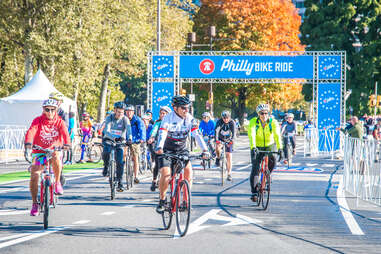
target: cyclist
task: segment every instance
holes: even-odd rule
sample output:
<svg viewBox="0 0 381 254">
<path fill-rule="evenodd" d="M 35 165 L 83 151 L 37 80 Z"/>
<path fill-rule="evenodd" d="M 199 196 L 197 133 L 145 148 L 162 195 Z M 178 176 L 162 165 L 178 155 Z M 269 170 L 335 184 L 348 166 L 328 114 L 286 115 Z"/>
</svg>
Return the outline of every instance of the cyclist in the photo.
<svg viewBox="0 0 381 254">
<path fill-rule="evenodd" d="M 164 211 L 165 197 L 169 183 L 171 173 L 170 169 L 171 161 L 167 159 L 161 154 L 169 152 L 181 154 L 185 153 L 185 154 L 189 153 L 186 147 L 186 141 L 190 132 L 194 136 L 198 144 L 203 151 L 203 156 L 206 160 L 209 155 L 207 147 L 202 138 L 198 129 L 198 126 L 195 120 L 189 112 L 191 101 L 185 96 L 174 96 L 172 99 L 172 103 L 173 111 L 165 116 L 161 123 L 158 140 L 155 151 L 158 155 L 157 159 L 161 173 L 159 191 L 160 189 L 160 200 L 156 210 L 159 214 Z M 184 178 L 189 182 L 191 190 L 192 180 L 192 167 L 190 161 L 185 161 Z"/>
<path fill-rule="evenodd" d="M 131 142 L 132 138 L 131 133 L 131 128 L 129 119 L 124 115 L 124 111 L 126 106 L 124 102 L 121 101 L 114 104 L 114 112 L 107 116 L 105 120 L 105 127 L 103 131 L 104 134 L 102 142 L 103 144 L 103 158 L 104 164 L 103 175 L 105 178 L 108 174 L 108 167 L 110 158 L 111 150 L 111 145 L 107 144 L 107 139 L 113 140 L 119 143 L 123 143 L 127 138 L 128 142 Z M 121 146 L 117 146 L 115 152 L 116 161 L 117 167 L 117 175 L 118 185 L 117 190 L 122 193 L 123 189 L 122 179 L 124 167 L 124 150 Z"/>
<path fill-rule="evenodd" d="M 232 166 L 232 158 L 233 144 L 235 136 L 236 129 L 235 128 L 235 122 L 231 119 L 231 115 L 229 111 L 226 110 L 221 113 L 221 118 L 217 121 L 215 129 L 216 137 L 216 152 L 217 156 L 216 161 L 216 166 L 220 166 L 220 157 L 222 146 L 221 141 L 229 143 L 225 145 L 227 164 L 227 169 L 228 173 L 227 180 L 230 181 L 232 180 L 231 172 Z"/>
<path fill-rule="evenodd" d="M 134 174 L 135 176 L 134 181 L 137 185 L 140 181 L 138 179 L 139 161 L 139 157 L 141 152 L 140 149 L 141 144 L 145 142 L 146 138 L 146 130 L 143 122 L 141 118 L 136 115 L 135 114 L 135 107 L 132 105 L 128 105 L 126 108 L 126 114 L 128 118 L 130 121 L 132 133 L 132 145 L 130 146 L 131 150 L 131 155 L 134 162 Z"/>
<path fill-rule="evenodd" d="M 157 178 L 159 170 L 158 165 L 156 153 L 153 150 L 154 143 L 157 142 L 159 128 L 163 119 L 167 114 L 171 112 L 171 109 L 167 106 L 162 106 L 160 109 L 159 114 L 159 118 L 155 123 L 152 129 L 149 140 L 146 142 L 149 144 L 149 148 L 155 164 L 153 171 L 153 178 L 152 183 L 150 188 L 154 192 L 157 186 Z"/>
<path fill-rule="evenodd" d="M 146 114 L 149 118 L 149 123 L 153 125 L 154 125 L 155 122 L 153 121 L 153 117 L 151 109 L 147 109 L 145 112 L 145 116 Z"/>
<path fill-rule="evenodd" d="M 296 124 L 294 121 L 294 114 L 292 113 L 288 113 L 287 116 L 287 121 L 283 123 L 281 133 L 283 138 L 284 148 L 283 147 L 284 151 L 285 158 L 289 158 L 288 157 L 287 145 L 290 140 L 291 144 L 293 151 L 294 156 L 296 153 L 295 146 L 296 148 L 295 141 L 296 128 Z"/>
<path fill-rule="evenodd" d="M 199 126 L 199 128 L 201 132 L 204 137 L 207 136 L 215 136 L 215 124 L 213 120 L 211 120 L 211 116 L 209 112 L 204 112 L 202 115 L 202 120 Z"/>
<path fill-rule="evenodd" d="M 68 132 L 70 136 L 71 143 L 73 143 L 74 138 L 75 134 L 74 136 L 75 117 L 75 113 L 73 112 L 69 112 L 69 121 Z M 72 149 L 70 146 L 70 148 L 67 152 L 67 156 L 66 161 L 64 164 L 72 164 Z"/>
<path fill-rule="evenodd" d="M 49 99 L 44 101 L 42 105 L 43 109 L 42 115 L 34 119 L 25 136 L 25 146 L 26 150 L 30 150 L 34 144 L 46 149 L 50 149 L 64 146 L 65 150 L 70 147 L 70 138 L 64 121 L 58 116 L 57 111 L 59 103 L 57 100 Z M 30 188 L 33 204 L 30 213 L 31 216 L 36 216 L 38 213 L 37 195 L 38 191 L 38 180 L 46 163 L 44 155 L 44 152 L 34 149 L 33 149 L 32 154 L 33 162 L 31 168 Z M 61 156 L 60 152 L 55 151 L 53 157 L 50 161 L 54 172 L 56 184 L 55 188 L 55 192 L 58 196 L 63 194 L 63 188 L 60 180 L 61 170 L 62 172 Z"/>
<path fill-rule="evenodd" d="M 250 178 L 251 194 L 252 192 L 251 199 L 253 202 L 257 202 L 258 194 L 258 189 L 257 185 L 259 182 L 259 176 L 260 164 L 264 154 L 258 152 L 258 150 L 267 151 L 274 151 L 274 141 L 279 152 L 282 148 L 282 142 L 280 138 L 280 131 L 278 123 L 275 119 L 269 117 L 270 109 L 269 104 L 261 104 L 257 106 L 256 111 L 260 117 L 255 117 L 250 120 L 248 130 L 248 134 L 251 152 L 251 156 L 252 168 Z M 276 163 L 274 155 L 270 154 L 269 157 L 269 162 L 268 166 L 271 173 L 274 168 Z M 279 155 L 282 157 L 282 154 Z"/>
</svg>

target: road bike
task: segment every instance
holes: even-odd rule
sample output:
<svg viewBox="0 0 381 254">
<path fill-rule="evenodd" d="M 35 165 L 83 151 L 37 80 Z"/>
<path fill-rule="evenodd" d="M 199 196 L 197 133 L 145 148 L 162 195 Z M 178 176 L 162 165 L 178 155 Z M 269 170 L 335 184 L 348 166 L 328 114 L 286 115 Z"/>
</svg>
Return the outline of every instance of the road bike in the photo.
<svg viewBox="0 0 381 254">
<path fill-rule="evenodd" d="M 139 170 L 140 174 L 145 174 L 149 169 L 152 173 L 152 164 L 150 155 L 149 150 L 147 147 L 146 143 L 142 143 L 141 146 L 141 153 L 139 157 L 139 163 L 140 161 Z"/>
<path fill-rule="evenodd" d="M 279 156 L 279 152 L 266 151 L 258 150 L 258 153 L 263 153 L 264 155 L 260 164 L 260 169 L 259 182 L 256 187 L 258 190 L 257 206 L 261 205 L 262 203 L 262 207 L 265 211 L 268 207 L 270 198 L 271 174 L 271 173 L 268 166 L 269 159 L 269 155 L 272 154 L 278 154 Z"/>
<path fill-rule="evenodd" d="M 291 165 L 292 164 L 293 150 L 291 143 L 293 139 L 294 135 L 294 133 L 288 133 L 287 136 L 282 137 L 285 144 L 284 152 L 285 154 L 285 159 L 287 162 L 287 167 L 289 168 Z"/>
<path fill-rule="evenodd" d="M 102 157 L 102 144 L 97 142 L 92 142 L 92 140 L 89 140 L 89 142 L 83 142 L 83 141 L 79 144 L 75 145 L 73 149 L 73 160 L 77 163 L 81 162 L 82 145 L 83 146 L 84 144 L 84 158 L 87 157 L 89 161 L 96 163 L 100 162 L 100 161 Z"/>
<path fill-rule="evenodd" d="M 207 159 L 202 159 L 201 165 L 202 164 L 204 171 L 208 166 L 208 169 L 211 169 L 211 164 L 213 160 L 216 157 L 214 144 L 213 139 L 214 141 L 214 136 L 204 136 L 204 140 L 207 145 L 210 155 L 211 156 Z"/>
<path fill-rule="evenodd" d="M 184 177 L 183 171 L 185 167 L 185 163 L 191 159 L 198 158 L 196 159 L 201 159 L 201 156 L 192 156 L 185 154 L 164 153 L 163 156 L 172 161 L 171 166 L 171 177 L 169 183 L 169 190 L 166 194 L 164 207 L 164 211 L 162 213 L 162 218 L 164 229 L 167 230 L 170 228 L 172 221 L 173 214 L 176 214 L 176 222 L 178 233 L 182 237 L 186 234 L 189 226 L 191 209 L 191 194 L 190 187 L 188 181 Z"/>
<path fill-rule="evenodd" d="M 50 207 L 56 207 L 58 201 L 58 197 L 55 192 L 55 187 L 56 185 L 54 173 L 51 165 L 49 161 L 53 156 L 54 151 L 61 151 L 61 148 L 45 149 L 37 145 L 33 145 L 33 149 L 42 151 L 46 154 L 42 155 L 46 158 L 46 163 L 45 163 L 43 171 L 40 175 L 39 188 L 39 193 L 37 197 L 39 208 L 39 212 L 43 214 L 43 219 L 44 229 L 47 229 L 49 224 L 49 219 Z"/>
<path fill-rule="evenodd" d="M 231 142 L 219 141 L 222 146 L 222 148 L 220 154 L 220 164 L 221 180 L 221 184 L 223 187 L 225 179 L 225 178 L 227 174 L 227 165 L 226 150 L 226 146 L 232 145 L 228 143 L 230 143 Z"/>
<path fill-rule="evenodd" d="M 118 183 L 116 166 L 115 151 L 117 147 L 121 147 L 125 146 L 125 142 L 118 142 L 110 139 L 106 139 L 104 140 L 105 144 L 112 146 L 111 147 L 110 158 L 108 167 L 109 181 L 111 193 L 111 200 L 114 200 L 116 192 L 116 187 Z"/>
</svg>

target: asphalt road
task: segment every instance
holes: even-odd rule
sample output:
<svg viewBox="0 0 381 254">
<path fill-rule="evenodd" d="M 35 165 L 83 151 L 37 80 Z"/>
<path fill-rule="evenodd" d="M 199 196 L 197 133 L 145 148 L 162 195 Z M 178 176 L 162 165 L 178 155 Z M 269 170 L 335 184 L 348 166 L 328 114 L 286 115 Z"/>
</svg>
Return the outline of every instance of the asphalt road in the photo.
<svg viewBox="0 0 381 254">
<path fill-rule="evenodd" d="M 357 203 L 352 197 L 344 198 L 339 183 L 341 172 L 340 168 L 341 162 L 324 159 L 302 158 L 302 141 L 299 140 L 298 153 L 294 160 L 295 164 L 289 171 L 281 164 L 273 174 L 271 198 L 268 210 L 264 211 L 249 200 L 250 192 L 248 178 L 250 171 L 250 163 L 247 137 L 241 137 L 237 143 L 233 157 L 233 181 L 221 187 L 219 172 L 215 169 L 202 171 L 198 161 L 194 162 L 195 176 L 192 192 L 192 200 L 191 223 L 188 234 L 182 238 L 178 237 L 174 223 L 169 231 L 162 230 L 161 216 L 154 211 L 158 200 L 158 193 L 149 190 L 151 180 L 148 174 L 133 190 L 119 193 L 113 202 L 109 197 L 109 186 L 106 179 L 100 176 L 102 170 L 98 169 L 72 173 L 69 177 L 64 196 L 59 200 L 59 206 L 51 211 L 49 230 L 42 230 L 42 215 L 35 217 L 28 216 L 31 203 L 28 188 L 28 182 L 22 182 L 0 185 L 0 253 L 64 253 L 204 253 L 380 253 L 381 241 L 381 208 L 364 202 Z"/>
</svg>

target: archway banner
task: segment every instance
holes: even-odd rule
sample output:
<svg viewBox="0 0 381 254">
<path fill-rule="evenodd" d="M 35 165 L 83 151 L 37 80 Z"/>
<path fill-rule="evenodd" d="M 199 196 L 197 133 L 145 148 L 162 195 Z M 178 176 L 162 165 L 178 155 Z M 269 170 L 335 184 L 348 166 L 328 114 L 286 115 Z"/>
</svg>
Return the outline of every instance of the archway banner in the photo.
<svg viewBox="0 0 381 254">
<path fill-rule="evenodd" d="M 174 88 L 174 83 L 172 82 L 154 82 L 153 85 L 153 108 L 152 106 L 153 119 L 158 119 L 160 108 L 162 106 L 171 106 L 171 100 L 175 93 Z"/>
<path fill-rule="evenodd" d="M 241 56 L 206 56 L 208 55 L 194 56 L 182 55 L 180 58 L 180 78 L 236 78 L 245 79 L 243 78 L 253 79 L 257 78 L 264 79 L 312 79 L 314 76 L 314 59 L 312 55 L 290 56 L 249 56 L 245 55 Z"/>
</svg>

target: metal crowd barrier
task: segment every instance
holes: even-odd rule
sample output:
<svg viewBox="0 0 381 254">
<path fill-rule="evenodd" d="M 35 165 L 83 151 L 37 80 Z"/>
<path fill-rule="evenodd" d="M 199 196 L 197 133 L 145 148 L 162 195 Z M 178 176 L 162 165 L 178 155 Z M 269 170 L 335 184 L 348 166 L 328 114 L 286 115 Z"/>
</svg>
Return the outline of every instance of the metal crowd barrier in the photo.
<svg viewBox="0 0 381 254">
<path fill-rule="evenodd" d="M 346 137 L 344 144 L 344 173 L 343 180 L 345 190 L 358 198 L 380 205 L 381 205 L 381 175 L 380 152 L 380 147 L 381 143 L 375 140 L 362 140 L 362 139 Z"/>
<path fill-rule="evenodd" d="M 8 126 L 0 125 L 0 162 L 5 163 L 13 161 L 24 160 L 24 142 L 25 134 L 28 128 L 21 126 Z"/>
<path fill-rule="evenodd" d="M 325 156 L 331 157 L 331 159 L 334 159 L 335 154 L 342 153 L 343 149 L 343 141 L 344 135 L 340 131 L 333 129 L 324 129 L 308 128 L 304 130 L 304 157 L 308 156 L 313 157 Z"/>
</svg>

